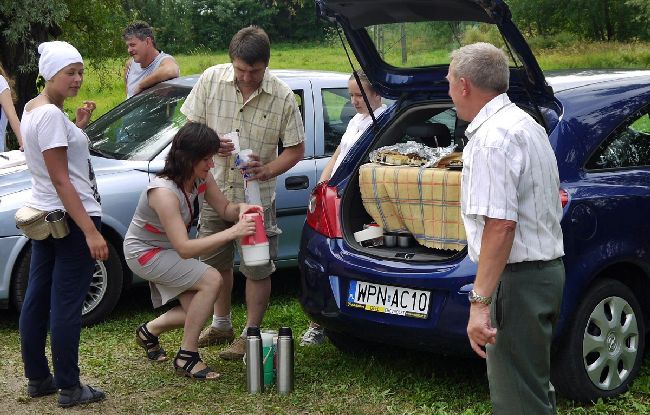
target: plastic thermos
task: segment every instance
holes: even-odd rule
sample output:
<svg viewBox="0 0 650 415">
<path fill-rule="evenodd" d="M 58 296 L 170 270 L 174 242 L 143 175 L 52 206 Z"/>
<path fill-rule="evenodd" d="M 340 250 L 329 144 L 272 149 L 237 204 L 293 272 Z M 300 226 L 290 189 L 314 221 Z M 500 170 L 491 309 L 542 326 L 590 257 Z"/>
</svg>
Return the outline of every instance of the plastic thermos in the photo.
<svg viewBox="0 0 650 415">
<path fill-rule="evenodd" d="M 257 211 L 248 211 L 243 216 L 254 221 L 256 225 L 256 230 L 254 234 L 242 237 L 240 241 L 242 252 L 242 258 L 245 265 L 252 266 L 264 265 L 270 261 L 269 243 L 264 225 L 263 214 Z"/>
<path fill-rule="evenodd" d="M 294 342 L 291 328 L 287 327 L 281 327 L 278 332 L 276 356 L 277 356 L 277 367 L 276 369 L 277 383 L 278 394 L 288 394 L 292 392 L 294 388 Z"/>
<path fill-rule="evenodd" d="M 247 330 L 246 342 L 245 349 L 246 353 L 245 357 L 246 371 L 247 389 L 249 393 L 254 394 L 260 393 L 264 391 L 264 380 L 263 365 L 262 361 L 263 357 L 262 346 L 262 340 L 259 327 L 249 327 Z"/>
</svg>

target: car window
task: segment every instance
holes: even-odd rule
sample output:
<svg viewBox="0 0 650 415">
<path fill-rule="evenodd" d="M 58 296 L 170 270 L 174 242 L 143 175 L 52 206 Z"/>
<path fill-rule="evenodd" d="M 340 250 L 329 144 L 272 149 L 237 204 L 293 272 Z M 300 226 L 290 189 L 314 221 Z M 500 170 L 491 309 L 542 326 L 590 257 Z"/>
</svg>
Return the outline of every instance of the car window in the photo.
<svg viewBox="0 0 650 415">
<path fill-rule="evenodd" d="M 372 25 L 365 27 L 366 32 L 370 40 L 374 45 L 380 57 L 390 66 L 401 68 L 415 68 L 436 65 L 449 65 L 451 57 L 449 51 L 479 40 L 488 41 L 500 48 L 504 48 L 504 41 L 496 25 L 492 24 L 464 21 L 433 20 L 431 21 L 406 22 Z"/>
<path fill-rule="evenodd" d="M 599 148 L 586 165 L 586 169 L 601 169 L 624 168 L 643 166 L 650 166 L 650 118 L 648 113 L 650 106 L 642 114 L 638 114 L 631 118 L 627 124 L 616 130 L 608 140 L 602 145 Z"/>
<path fill-rule="evenodd" d="M 125 160 L 151 160 L 167 146 L 180 127 L 186 123 L 186 117 L 180 112 L 180 108 L 190 90 L 182 87 L 168 86 L 146 92 L 126 101 L 115 109 L 111 111 L 90 126 L 87 131 L 90 141 L 90 150 L 105 157 Z"/>
<path fill-rule="evenodd" d="M 303 125 L 305 125 L 304 104 L 304 90 L 298 89 L 300 90 L 293 90 L 297 105 L 301 114 Z M 281 142 L 279 142 L 278 145 L 278 155 L 280 155 L 281 154 L 283 150 L 283 146 Z"/>
<path fill-rule="evenodd" d="M 323 112 L 324 144 L 324 156 L 331 156 L 335 151 L 338 146 L 350 120 L 357 112 L 351 103 L 349 93 L 347 88 L 331 88 L 329 89 L 322 89 L 321 93 L 322 97 Z"/>
</svg>

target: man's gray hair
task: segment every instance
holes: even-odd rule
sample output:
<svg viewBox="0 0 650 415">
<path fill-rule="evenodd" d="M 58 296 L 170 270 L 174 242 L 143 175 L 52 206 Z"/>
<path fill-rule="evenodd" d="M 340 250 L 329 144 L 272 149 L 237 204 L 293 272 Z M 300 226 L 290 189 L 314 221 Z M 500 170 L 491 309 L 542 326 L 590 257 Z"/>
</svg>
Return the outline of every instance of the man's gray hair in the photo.
<svg viewBox="0 0 650 415">
<path fill-rule="evenodd" d="M 134 21 L 125 28 L 123 32 L 123 40 L 127 41 L 130 37 L 135 37 L 142 41 L 143 41 L 148 37 L 150 37 L 155 48 L 156 46 L 153 29 L 149 24 L 143 21 Z"/>
<path fill-rule="evenodd" d="M 452 75 L 456 78 L 464 78 L 469 80 L 475 86 L 482 89 L 489 90 L 500 93 L 504 93 L 508 90 L 509 80 L 509 64 L 508 58 L 505 52 L 491 44 L 483 42 L 476 43 L 464 46 L 456 50 L 451 53 L 451 67 Z"/>
</svg>

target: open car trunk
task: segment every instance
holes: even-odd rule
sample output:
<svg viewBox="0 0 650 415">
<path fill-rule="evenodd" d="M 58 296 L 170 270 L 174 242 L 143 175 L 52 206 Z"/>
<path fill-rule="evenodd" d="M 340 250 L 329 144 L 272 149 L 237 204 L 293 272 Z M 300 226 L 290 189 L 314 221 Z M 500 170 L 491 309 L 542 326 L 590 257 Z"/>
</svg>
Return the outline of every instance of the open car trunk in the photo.
<svg viewBox="0 0 650 415">
<path fill-rule="evenodd" d="M 460 212 L 460 171 L 457 167 L 438 167 L 384 166 L 371 162 L 370 156 L 373 151 L 383 147 L 413 141 L 432 147 L 447 147 L 453 143 L 455 147 L 452 158 L 460 159 L 464 145 L 467 141 L 465 130 L 468 123 L 457 118 L 455 109 L 450 101 L 416 101 L 411 104 L 404 102 L 399 103 L 402 108 L 394 117 L 394 121 L 376 133 L 374 140 L 365 151 L 346 185 L 341 199 L 340 216 L 343 237 L 350 246 L 365 254 L 379 258 L 415 262 L 451 261 L 466 255 L 466 240 Z M 415 235 L 407 247 L 381 245 L 377 246 L 363 246 L 355 240 L 354 234 L 373 223 L 383 227 L 385 232 L 397 232 L 401 235 Z M 392 221 L 386 219 L 392 215 L 404 219 L 401 226 L 385 226 Z M 538 112 L 533 108 L 520 106 L 541 124 Z M 397 169 L 409 169 L 411 174 L 404 181 L 402 173 L 394 174 Z M 391 187 L 393 193 L 378 194 L 377 189 L 381 186 Z M 362 169 L 375 169 L 372 174 L 361 174 Z M 391 174 L 374 174 L 380 169 L 385 173 L 387 169 Z M 437 222 L 438 228 L 432 229 L 431 222 Z M 423 191 L 427 186 L 438 191 Z M 429 210 L 419 208 L 429 205 Z M 425 227 L 428 232 L 421 233 Z M 387 213 L 387 205 L 391 212 Z"/>
<path fill-rule="evenodd" d="M 363 158 L 358 164 L 345 189 L 341 202 L 340 217 L 343 235 L 347 243 L 368 255 L 386 259 L 423 262 L 444 261 L 463 256 L 466 252 L 466 242 L 463 237 L 458 239 L 452 249 L 424 246 L 432 240 L 421 235 L 420 241 L 411 237 L 408 248 L 398 245 L 390 247 L 383 245 L 369 247 L 363 246 L 355 240 L 354 233 L 362 230 L 373 222 L 382 225 L 386 224 L 385 216 L 372 206 L 380 200 L 369 200 L 368 191 L 365 192 L 365 201 L 361 190 L 360 170 L 371 166 L 382 167 L 370 161 L 370 153 L 382 147 L 413 141 L 432 147 L 447 147 L 452 144 L 456 145 L 455 151 L 458 158 L 466 140 L 464 133 L 467 123 L 456 118 L 455 110 L 450 102 L 406 107 L 395 117 L 395 121 L 379 132 L 373 144 L 367 149 Z M 406 200 L 402 205 L 396 204 L 396 215 L 410 216 L 413 222 L 428 219 L 421 213 L 408 208 L 419 204 L 417 200 Z M 421 177 L 424 169 L 431 173 L 433 168 L 398 166 L 410 170 Z M 410 229 L 384 229 L 384 231 L 398 232 L 400 236 L 412 235 L 413 225 Z M 400 183 L 397 177 L 398 183 L 388 183 L 388 185 L 403 189 L 407 186 L 415 186 L 411 183 Z M 457 219 L 460 219 L 460 197 L 450 203 L 457 209 Z M 435 168 L 436 173 L 444 174 L 445 169 Z M 432 131 L 437 131 L 436 137 L 432 137 Z M 380 197 L 382 203 L 386 203 L 385 197 Z M 460 176 L 460 170 L 453 173 Z M 389 176 L 386 181 L 393 180 Z M 424 238 L 429 240 L 421 243 Z M 442 130 L 445 134 L 438 133 Z"/>
</svg>

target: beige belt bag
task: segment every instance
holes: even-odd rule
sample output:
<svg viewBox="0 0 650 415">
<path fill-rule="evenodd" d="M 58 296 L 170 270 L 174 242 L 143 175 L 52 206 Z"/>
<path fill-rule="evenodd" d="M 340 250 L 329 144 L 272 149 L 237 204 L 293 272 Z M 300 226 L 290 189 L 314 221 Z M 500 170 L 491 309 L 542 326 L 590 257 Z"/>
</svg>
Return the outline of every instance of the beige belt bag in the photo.
<svg viewBox="0 0 650 415">
<path fill-rule="evenodd" d="M 15 216 L 16 225 L 25 235 L 27 237 L 34 240 L 45 240 L 50 234 L 50 225 L 44 220 L 48 212 L 26 206 L 24 206 L 16 211 Z"/>
</svg>

